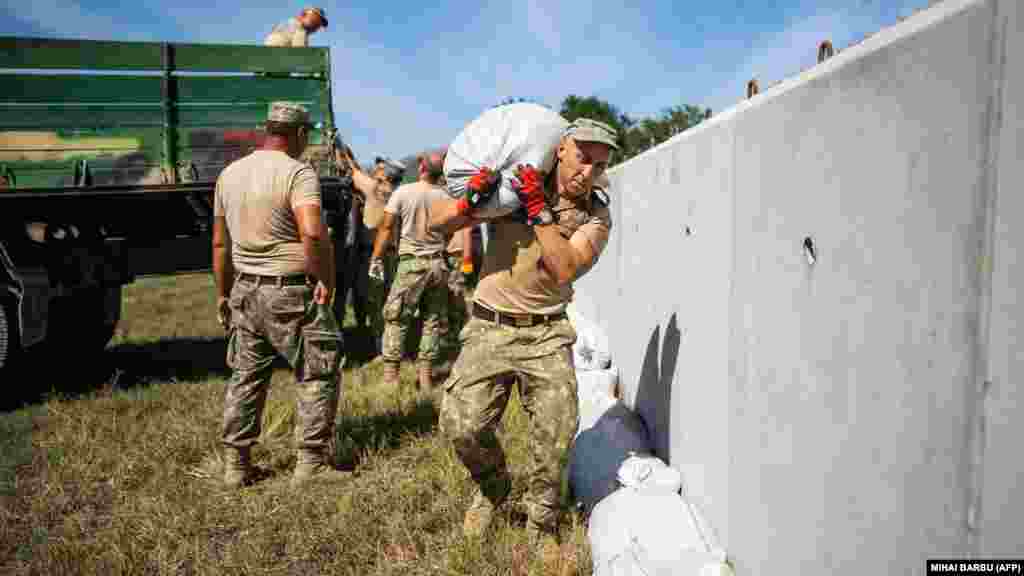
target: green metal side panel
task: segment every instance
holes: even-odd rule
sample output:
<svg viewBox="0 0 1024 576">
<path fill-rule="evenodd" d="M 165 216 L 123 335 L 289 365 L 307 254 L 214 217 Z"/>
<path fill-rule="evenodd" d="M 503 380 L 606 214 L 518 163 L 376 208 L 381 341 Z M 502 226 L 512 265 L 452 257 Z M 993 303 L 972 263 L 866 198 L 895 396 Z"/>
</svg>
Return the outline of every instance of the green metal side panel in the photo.
<svg viewBox="0 0 1024 576">
<path fill-rule="evenodd" d="M 184 71 L 211 71 L 264 72 L 286 74 L 318 74 L 326 78 L 329 73 L 327 65 L 327 48 L 287 48 L 241 45 L 191 44 L 175 44 L 175 68 Z"/>
<path fill-rule="evenodd" d="M 82 40 L 0 37 L 0 69 L 82 69 L 105 70 L 163 70 L 162 44 L 146 42 L 114 42 Z M 249 45 L 195 44 L 174 44 L 174 69 L 182 71 L 216 71 L 318 74 L 327 76 L 327 48 L 278 48 Z"/>
<path fill-rule="evenodd" d="M 54 39 L 0 37 L 0 68 L 13 69 L 89 69 L 116 70 L 158 70 L 162 69 L 161 52 L 161 45 L 157 43 L 133 43 Z"/>
<path fill-rule="evenodd" d="M 16 188 L 73 186 L 76 164 L 85 159 L 94 184 L 159 184 L 169 181 L 213 181 L 226 164 L 247 154 L 263 141 L 262 127 L 270 103 L 277 100 L 297 101 L 309 107 L 312 122 L 332 128 L 327 50 L 270 48 L 258 46 L 201 45 L 0 38 L 0 68 L 64 69 L 89 68 L 89 74 L 2 73 L 0 84 L 0 171 L 13 170 Z M 327 157 L 324 133 L 313 130 L 309 159 L 320 168 Z M 192 71 L 217 71 L 233 75 L 188 75 Z M 131 75 L 109 73 L 126 70 L 136 71 Z M 318 77 L 300 75 L 311 73 L 324 74 Z"/>
<path fill-rule="evenodd" d="M 250 102 L 268 103 L 277 100 L 296 100 L 310 102 L 318 100 L 321 96 L 322 80 L 307 78 L 271 78 L 247 76 L 176 76 L 178 102 L 186 104 L 199 103 L 243 103 Z"/>
<path fill-rule="evenodd" d="M 15 103 L 57 103 L 63 105 L 74 103 L 99 103 L 103 104 L 136 102 L 158 104 L 162 102 L 161 87 L 161 78 L 152 76 L 92 76 L 70 75 L 50 76 L 21 74 L 1 75 L 3 89 L 0 93 L 0 106 Z"/>
</svg>

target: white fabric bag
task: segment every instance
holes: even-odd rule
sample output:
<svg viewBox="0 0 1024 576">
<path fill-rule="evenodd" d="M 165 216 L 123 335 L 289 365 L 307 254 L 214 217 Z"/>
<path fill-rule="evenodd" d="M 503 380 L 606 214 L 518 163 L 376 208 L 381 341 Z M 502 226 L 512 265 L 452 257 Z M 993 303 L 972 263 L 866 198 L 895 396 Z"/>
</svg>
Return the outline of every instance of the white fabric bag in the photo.
<svg viewBox="0 0 1024 576">
<path fill-rule="evenodd" d="M 510 185 L 517 164 L 530 164 L 543 173 L 549 172 L 554 165 L 557 146 L 568 123 L 558 113 L 541 105 L 530 103 L 513 103 L 489 109 L 466 126 L 449 145 L 444 166 L 448 194 L 453 198 L 463 198 L 468 179 L 482 167 L 486 166 L 501 174 L 500 187 L 492 197 L 475 211 L 475 216 L 482 219 L 493 219 L 512 213 L 520 208 L 518 196 Z"/>
<path fill-rule="evenodd" d="M 588 529 L 594 576 L 724 576 L 733 574 L 722 551 L 705 540 L 706 527 L 680 495 L 669 491 L 628 487 L 624 486 L 599 502 L 591 514 Z"/>
</svg>

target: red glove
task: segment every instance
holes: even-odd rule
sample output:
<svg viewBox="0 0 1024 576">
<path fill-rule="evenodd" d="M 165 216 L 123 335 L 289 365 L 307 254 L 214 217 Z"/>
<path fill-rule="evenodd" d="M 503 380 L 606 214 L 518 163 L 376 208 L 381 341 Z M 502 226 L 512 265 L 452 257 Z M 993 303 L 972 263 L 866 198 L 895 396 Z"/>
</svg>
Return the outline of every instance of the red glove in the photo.
<svg viewBox="0 0 1024 576">
<path fill-rule="evenodd" d="M 544 190 L 543 179 L 540 172 L 530 165 L 518 165 L 515 174 L 514 186 L 525 209 L 529 218 L 535 218 L 547 205 Z"/>
<path fill-rule="evenodd" d="M 474 209 L 487 200 L 494 192 L 497 189 L 499 181 L 499 174 L 486 167 L 480 168 L 478 172 L 471 176 L 467 184 L 465 196 L 458 201 L 457 206 L 458 213 L 462 215 L 467 213 Z"/>
</svg>

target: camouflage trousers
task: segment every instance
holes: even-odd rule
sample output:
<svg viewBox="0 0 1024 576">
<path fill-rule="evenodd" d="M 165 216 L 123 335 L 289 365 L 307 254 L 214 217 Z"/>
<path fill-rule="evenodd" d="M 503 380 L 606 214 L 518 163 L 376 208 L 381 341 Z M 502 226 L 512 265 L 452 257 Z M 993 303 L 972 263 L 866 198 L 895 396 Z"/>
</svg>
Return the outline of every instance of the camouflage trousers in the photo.
<svg viewBox="0 0 1024 576">
<path fill-rule="evenodd" d="M 368 277 L 368 262 L 364 270 L 360 270 L 360 281 L 365 283 L 367 323 L 376 342 L 381 342 L 386 324 L 383 315 L 383 309 L 386 304 L 391 285 L 394 280 L 396 272 L 397 258 L 393 252 L 388 251 L 382 257 L 385 273 L 385 282 L 381 282 Z"/>
<path fill-rule="evenodd" d="M 420 309 L 423 325 L 419 346 L 419 360 L 436 363 L 440 357 L 442 329 L 447 306 L 447 289 L 448 273 L 445 261 L 439 258 L 411 257 L 406 256 L 399 259 L 396 275 L 383 310 L 385 325 L 382 347 L 382 358 L 387 361 L 400 362 L 402 357 L 402 347 L 409 329 L 413 325 L 415 312 Z"/>
<path fill-rule="evenodd" d="M 462 254 L 448 254 L 447 313 L 443 318 L 442 327 L 442 354 L 449 358 L 455 358 L 459 349 L 459 335 L 465 323 L 467 315 L 467 301 L 466 297 L 467 291 L 465 277 L 461 269 L 462 263 Z"/>
<path fill-rule="evenodd" d="M 513 384 L 518 384 L 522 406 L 530 419 L 528 443 L 530 451 L 527 471 L 528 487 L 525 499 L 529 523 L 535 528 L 545 531 L 557 530 L 563 471 L 578 422 L 576 382 L 571 350 L 577 335 L 568 320 L 559 320 L 548 324 L 521 328 L 502 326 L 475 317 L 470 319 L 460 335 L 462 348 L 446 384 L 440 412 L 440 429 L 452 442 L 456 452 L 483 494 L 494 502 L 501 498 L 502 478 L 508 475 L 506 457 L 494 430 L 505 412 Z"/>
<path fill-rule="evenodd" d="M 234 370 L 226 385 L 222 438 L 224 444 L 239 447 L 252 446 L 260 436 L 262 414 L 270 383 L 273 362 L 276 355 L 281 354 L 292 367 L 298 391 L 295 436 L 296 445 L 301 448 L 319 449 L 329 446 L 333 436 L 341 374 L 340 369 L 344 353 L 341 333 L 330 307 L 317 305 L 313 300 L 313 288 L 306 286 L 279 286 L 275 284 L 261 284 L 241 278 L 235 282 L 230 297 L 231 325 L 227 351 L 227 365 Z"/>
</svg>

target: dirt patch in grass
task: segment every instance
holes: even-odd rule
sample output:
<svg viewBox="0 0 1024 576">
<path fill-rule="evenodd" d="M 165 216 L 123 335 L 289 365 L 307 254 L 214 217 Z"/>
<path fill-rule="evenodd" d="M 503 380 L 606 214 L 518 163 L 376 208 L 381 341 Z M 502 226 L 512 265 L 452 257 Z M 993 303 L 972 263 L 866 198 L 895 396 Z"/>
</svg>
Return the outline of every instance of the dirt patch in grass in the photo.
<svg viewBox="0 0 1024 576">
<path fill-rule="evenodd" d="M 378 391 L 379 361 L 346 372 L 337 428 L 337 457 L 352 473 L 345 479 L 313 483 L 300 490 L 290 490 L 287 483 L 295 458 L 291 442 L 295 396 L 290 373 L 282 368 L 274 373 L 261 444 L 254 450 L 254 463 L 264 471 L 264 479 L 240 492 L 220 487 L 220 450 L 218 442 L 225 372 L 217 362 L 220 333 L 213 316 L 212 286 L 206 276 L 148 281 L 130 286 L 124 312 L 126 321 L 111 350 L 149 370 L 146 382 L 127 391 L 101 387 L 76 397 L 53 396 L 31 409 L 1 414 L 0 503 L 0 574 L 417 574 L 545 574 L 528 549 L 521 518 L 506 510 L 486 540 L 473 542 L 461 538 L 460 524 L 471 494 L 467 474 L 437 430 L 437 401 L 431 392 L 415 393 L 413 365 L 403 365 L 403 391 L 385 396 Z M 500 430 L 514 471 L 525 463 L 527 419 L 514 398 Z M 571 524 L 564 529 L 566 555 L 575 555 L 582 575 L 591 573 L 583 527 Z M 515 492 L 524 490 L 519 477 Z"/>
</svg>

